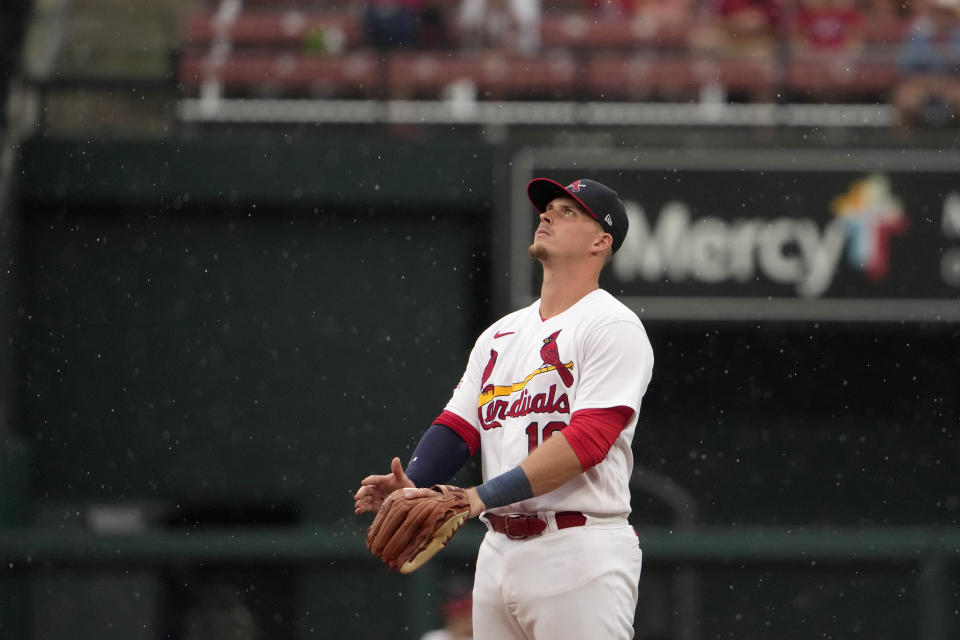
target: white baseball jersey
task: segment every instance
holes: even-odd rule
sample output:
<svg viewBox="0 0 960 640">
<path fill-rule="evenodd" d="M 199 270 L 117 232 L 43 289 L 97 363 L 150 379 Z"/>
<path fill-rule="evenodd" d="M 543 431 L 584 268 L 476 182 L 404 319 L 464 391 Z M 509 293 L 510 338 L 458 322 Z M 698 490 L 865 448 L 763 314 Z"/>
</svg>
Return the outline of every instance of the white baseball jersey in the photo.
<svg viewBox="0 0 960 640">
<path fill-rule="evenodd" d="M 653 350 L 638 316 L 604 290 L 598 289 L 588 294 L 563 313 L 543 321 L 539 314 L 540 300 L 502 318 L 486 330 L 475 343 L 464 374 L 445 409 L 466 420 L 480 435 L 483 479 L 488 480 L 520 464 L 545 438 L 569 425 L 573 412 L 584 409 L 600 409 L 624 406 L 634 409 L 632 416 L 604 459 L 585 473 L 550 493 L 490 511 L 495 513 L 553 511 L 579 511 L 593 515 L 625 515 L 630 513 L 629 479 L 634 466 L 631 445 L 641 401 L 652 375 Z"/>
</svg>

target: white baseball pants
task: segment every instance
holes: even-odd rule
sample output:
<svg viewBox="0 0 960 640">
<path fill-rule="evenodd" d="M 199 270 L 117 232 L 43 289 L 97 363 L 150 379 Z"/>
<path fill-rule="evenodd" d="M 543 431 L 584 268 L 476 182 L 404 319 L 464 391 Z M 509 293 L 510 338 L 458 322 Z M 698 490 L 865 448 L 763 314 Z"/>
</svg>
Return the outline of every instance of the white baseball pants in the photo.
<svg viewBox="0 0 960 640">
<path fill-rule="evenodd" d="M 633 639 L 633 620 L 637 604 L 642 555 L 635 532 L 629 524 L 589 525 L 560 530 L 552 529 L 539 536 L 523 540 L 511 540 L 503 534 L 488 531 L 480 548 L 477 561 L 473 595 L 473 618 L 474 640 L 582 640 L 586 639 L 625 640 Z"/>
</svg>

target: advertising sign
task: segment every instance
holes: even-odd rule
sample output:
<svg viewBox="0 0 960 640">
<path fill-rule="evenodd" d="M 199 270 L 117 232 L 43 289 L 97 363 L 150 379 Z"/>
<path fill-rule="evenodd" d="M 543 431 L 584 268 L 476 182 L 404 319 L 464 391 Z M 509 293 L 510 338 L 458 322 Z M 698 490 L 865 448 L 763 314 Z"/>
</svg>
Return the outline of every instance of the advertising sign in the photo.
<svg viewBox="0 0 960 640">
<path fill-rule="evenodd" d="M 571 149 L 527 149 L 517 155 L 512 165 L 511 248 L 512 299 L 515 304 L 536 299 L 539 288 L 539 267 L 524 255 L 538 220 L 525 194 L 526 183 L 534 177 L 550 177 L 565 185 L 583 177 L 601 181 L 618 191 L 625 203 L 630 225 L 626 240 L 601 277 L 601 284 L 646 318 L 895 321 L 960 321 L 960 154 L 895 151 L 727 151 L 594 152 Z"/>
</svg>

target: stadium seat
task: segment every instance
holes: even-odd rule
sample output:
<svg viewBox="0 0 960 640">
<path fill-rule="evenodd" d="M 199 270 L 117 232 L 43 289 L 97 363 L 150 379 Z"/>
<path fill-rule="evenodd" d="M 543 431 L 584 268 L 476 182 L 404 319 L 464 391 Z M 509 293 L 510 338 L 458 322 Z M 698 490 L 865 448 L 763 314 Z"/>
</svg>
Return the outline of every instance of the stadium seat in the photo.
<svg viewBox="0 0 960 640">
<path fill-rule="evenodd" d="M 679 47 L 686 44 L 687 36 L 687 26 L 676 25 L 665 27 L 657 25 L 639 16 L 629 20 L 613 20 L 597 21 L 580 12 L 567 12 L 543 15 L 541 26 L 542 40 L 545 47 L 552 48 L 587 49 L 591 50 L 616 49 L 633 50 L 646 47 L 669 48 Z"/>
<path fill-rule="evenodd" d="M 799 98 L 829 101 L 842 101 L 872 99 L 883 99 L 899 80 L 899 71 L 894 59 L 887 55 L 862 55 L 845 57 L 829 55 L 799 54 L 792 57 L 787 63 L 784 76 L 784 87 L 790 94 Z"/>
<path fill-rule="evenodd" d="M 308 38 L 315 37 L 335 51 L 353 48 L 363 40 L 362 24 L 352 12 L 305 13 L 298 10 L 270 11 L 259 9 L 241 13 L 224 27 L 222 35 L 218 30 L 216 14 L 207 11 L 195 13 L 188 17 L 185 27 L 185 46 L 205 46 L 221 36 L 228 40 L 235 46 L 248 47 L 253 46 L 299 48 L 309 45 Z"/>
<path fill-rule="evenodd" d="M 716 83 L 729 91 L 738 92 L 753 92 L 772 89 L 778 83 L 778 63 L 774 59 L 757 57 L 737 57 L 732 56 L 715 59 L 698 59 L 694 65 L 697 76 L 703 84 Z"/>
<path fill-rule="evenodd" d="M 627 55 L 611 53 L 603 53 L 592 56 L 587 65 L 586 75 L 591 94 L 597 97 L 634 99 L 651 97 L 675 100 L 693 99 L 698 96 L 701 88 L 715 83 L 729 91 L 751 92 L 774 88 L 777 78 L 776 64 L 771 60 L 752 58 L 699 58 L 684 54 L 676 55 Z"/>
<path fill-rule="evenodd" d="M 577 68 L 569 57 L 553 57 L 547 59 L 517 58 L 493 52 L 475 54 L 395 53 L 388 60 L 387 74 L 389 94 L 396 98 L 417 97 L 438 97 L 444 88 L 457 81 L 466 80 L 475 84 L 479 98 L 506 97 L 524 99 L 567 96 L 573 91 Z"/>
<path fill-rule="evenodd" d="M 337 11 L 349 9 L 357 4 L 352 0 L 243 0 L 244 9 L 255 8 L 260 9 L 264 8 L 277 9 L 297 9 L 305 11 L 330 10 Z M 222 0 L 204 0 L 201 2 L 211 9 L 215 9 L 221 4 Z"/>
<path fill-rule="evenodd" d="M 891 45 L 897 45 L 904 41 L 910 29 L 910 20 L 899 16 L 883 16 L 881 17 L 869 17 L 866 21 L 864 27 L 864 39 L 867 44 L 876 46 Z"/>
<path fill-rule="evenodd" d="M 339 56 L 310 56 L 269 52 L 237 52 L 219 64 L 212 64 L 208 56 L 197 54 L 183 55 L 179 62 L 178 77 L 186 94 L 196 94 L 206 81 L 217 81 L 225 95 L 320 96 L 335 94 L 339 96 L 374 97 L 380 84 L 380 68 L 378 60 L 373 54 L 360 52 Z"/>
<path fill-rule="evenodd" d="M 646 99 L 669 95 L 676 98 L 694 96 L 701 85 L 695 75 L 691 59 L 687 57 L 664 58 L 652 55 L 632 55 L 609 53 L 600 53 L 592 56 L 588 61 L 585 75 L 590 93 L 593 97 L 611 99 Z"/>
</svg>

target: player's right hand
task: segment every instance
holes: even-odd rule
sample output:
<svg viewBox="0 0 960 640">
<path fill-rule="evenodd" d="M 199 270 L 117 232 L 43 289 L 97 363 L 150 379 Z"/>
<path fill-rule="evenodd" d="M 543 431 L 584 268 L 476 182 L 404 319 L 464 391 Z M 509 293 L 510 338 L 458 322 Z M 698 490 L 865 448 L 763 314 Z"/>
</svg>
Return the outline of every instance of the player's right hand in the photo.
<svg viewBox="0 0 960 640">
<path fill-rule="evenodd" d="M 355 514 L 360 514 L 364 512 L 374 512 L 378 511 L 385 498 L 396 489 L 415 487 L 414 483 L 405 473 L 399 457 L 394 457 L 391 463 L 391 473 L 383 475 L 369 475 L 361 481 L 361 486 L 354 496 L 355 502 Z"/>
</svg>

